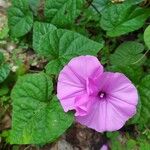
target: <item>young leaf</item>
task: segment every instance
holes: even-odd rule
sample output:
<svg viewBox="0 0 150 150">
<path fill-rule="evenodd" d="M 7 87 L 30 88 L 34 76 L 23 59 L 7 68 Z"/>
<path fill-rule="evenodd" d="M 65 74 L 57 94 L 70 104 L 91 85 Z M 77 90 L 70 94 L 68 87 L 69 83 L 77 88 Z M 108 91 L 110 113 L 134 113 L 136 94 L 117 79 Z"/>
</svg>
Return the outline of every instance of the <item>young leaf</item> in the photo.
<svg viewBox="0 0 150 150">
<path fill-rule="evenodd" d="M 71 125 L 73 121 L 73 117 L 72 113 L 65 113 L 60 105 L 59 101 L 56 97 L 52 98 L 52 95 L 53 87 L 51 79 L 47 75 L 43 73 L 38 73 L 40 74 L 30 74 L 20 77 L 12 91 L 11 96 L 13 103 L 12 129 L 10 138 L 11 144 L 45 144 L 45 143 L 54 141 L 57 138 Z"/>
<path fill-rule="evenodd" d="M 98 43 L 87 38 L 77 33 L 67 30 L 61 29 L 57 29 L 53 27 L 51 28 L 45 28 L 46 24 L 38 25 L 42 28 L 37 28 L 36 23 L 34 26 L 33 40 L 34 50 L 41 55 L 46 57 L 52 60 L 47 66 L 46 68 L 51 74 L 55 74 L 59 72 L 59 71 L 63 66 L 66 62 L 67 62 L 72 58 L 76 56 L 83 55 L 96 55 L 98 52 L 103 46 L 103 44 L 102 43 Z M 42 33 L 41 32 L 42 30 L 46 31 Z M 41 33 L 36 33 L 39 32 Z"/>
<path fill-rule="evenodd" d="M 145 43 L 150 50 L 150 24 L 146 29 L 144 33 L 144 39 Z"/>
<path fill-rule="evenodd" d="M 100 23 L 101 27 L 106 31 L 108 36 L 113 37 L 119 36 L 133 31 L 137 30 L 142 27 L 147 18 L 150 16 L 150 9 L 146 9 L 130 5 L 126 3 L 122 3 L 124 4 L 117 4 L 111 5 L 106 9 L 102 12 L 102 15 Z"/>
<path fill-rule="evenodd" d="M 33 23 L 33 15 L 29 8 L 29 0 L 12 0 L 12 5 L 8 10 L 8 22 L 10 29 L 12 37 L 20 37 L 24 35 L 30 31 Z"/>
<path fill-rule="evenodd" d="M 120 45 L 116 50 L 114 54 L 111 55 L 110 60 L 111 64 L 120 66 L 120 65 L 122 66 L 134 64 L 142 64 L 140 63 L 144 60 L 142 58 L 142 61 L 138 61 L 143 57 L 142 51 L 143 53 L 144 47 L 141 43 L 140 43 L 132 41 L 128 41 L 130 42 L 125 42 Z"/>
<path fill-rule="evenodd" d="M 140 84 L 138 89 L 140 94 L 141 104 L 141 108 L 140 119 L 139 124 L 143 125 L 147 125 L 145 124 L 149 123 L 150 119 L 150 114 L 149 116 L 150 112 L 150 102 L 149 104 L 150 100 L 150 75 L 147 75 L 147 76 L 143 78 Z"/>
<path fill-rule="evenodd" d="M 75 21 L 76 17 L 80 14 L 80 11 L 82 7 L 85 2 L 85 0 L 46 0 L 45 7 L 45 17 L 53 24 L 60 27 L 66 27 L 72 25 Z"/>
<path fill-rule="evenodd" d="M 0 83 L 2 83 L 8 76 L 10 72 L 9 64 L 2 64 L 0 67 Z"/>
</svg>

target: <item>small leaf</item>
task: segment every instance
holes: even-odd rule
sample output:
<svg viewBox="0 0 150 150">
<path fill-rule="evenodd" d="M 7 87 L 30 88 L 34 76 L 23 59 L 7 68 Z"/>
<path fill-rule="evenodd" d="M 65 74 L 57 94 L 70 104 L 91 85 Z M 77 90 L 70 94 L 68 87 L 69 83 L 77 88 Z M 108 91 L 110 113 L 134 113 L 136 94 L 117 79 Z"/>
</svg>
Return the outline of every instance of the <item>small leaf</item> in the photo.
<svg viewBox="0 0 150 150">
<path fill-rule="evenodd" d="M 141 62 L 143 62 L 144 57 L 140 62 L 140 60 L 143 56 L 142 51 L 143 53 L 144 47 L 141 43 L 140 43 L 132 41 L 128 41 L 130 42 L 125 42 L 120 45 L 115 51 L 115 53 L 111 55 L 110 60 L 111 64 L 119 66 L 122 66 L 134 64 L 141 64 Z"/>
<path fill-rule="evenodd" d="M 96 55 L 100 50 L 103 46 L 103 43 L 99 43 L 91 40 L 79 34 L 68 30 L 60 29 L 56 29 L 56 28 L 52 26 L 51 28 L 49 27 L 44 27 L 49 25 L 42 23 L 43 24 L 37 26 L 39 26 L 38 30 L 36 23 L 34 26 L 33 40 L 34 50 L 41 55 L 46 57 L 50 60 L 51 60 L 49 64 L 46 66 L 46 70 L 52 74 L 54 74 L 58 73 L 63 66 L 65 64 L 72 58 L 76 56 L 83 55 Z M 41 31 L 44 31 L 42 34 Z"/>
<path fill-rule="evenodd" d="M 111 5 L 106 9 L 102 12 L 102 15 L 100 23 L 101 27 L 106 31 L 108 36 L 113 37 L 119 36 L 137 30 L 143 26 L 146 20 L 150 15 L 150 9 L 146 9 L 135 6 L 130 5 L 127 3 L 123 3 L 121 4 L 115 4 Z"/>
<path fill-rule="evenodd" d="M 144 39 L 145 43 L 150 50 L 150 24 L 146 29 L 144 33 Z"/>
<path fill-rule="evenodd" d="M 150 75 L 147 75 L 147 76 L 143 78 L 140 84 L 138 89 L 140 94 L 141 103 L 141 107 L 140 120 L 139 122 L 140 126 L 148 124 L 150 121 L 150 114 L 149 116 L 150 112 Z"/>
<path fill-rule="evenodd" d="M 51 0 L 46 0 L 45 6 L 45 10 L 44 12 L 47 19 L 53 24 L 60 27 L 66 27 L 72 25 L 75 21 L 75 20 L 80 13 L 80 11 L 82 7 L 85 2 L 85 0 L 55 0 L 57 1 Z"/>
<path fill-rule="evenodd" d="M 2 83 L 8 76 L 10 72 L 9 64 L 2 64 L 0 67 L 0 83 Z"/>
<path fill-rule="evenodd" d="M 53 88 L 52 81 L 50 77 L 43 73 L 38 73 L 40 74 L 30 74 L 20 77 L 13 89 L 11 95 L 11 97 L 13 101 L 13 110 L 12 125 L 12 129 L 10 138 L 11 144 L 43 144 L 54 141 L 57 138 L 71 125 L 73 121 L 73 117 L 72 113 L 65 113 L 62 108 L 57 98 L 56 97 L 52 98 L 52 94 Z"/>
<path fill-rule="evenodd" d="M 14 0 L 12 1 L 12 5 L 8 10 L 8 22 L 10 29 L 12 37 L 20 37 L 26 34 L 31 30 L 33 22 L 33 15 L 29 8 L 29 0 Z"/>
</svg>

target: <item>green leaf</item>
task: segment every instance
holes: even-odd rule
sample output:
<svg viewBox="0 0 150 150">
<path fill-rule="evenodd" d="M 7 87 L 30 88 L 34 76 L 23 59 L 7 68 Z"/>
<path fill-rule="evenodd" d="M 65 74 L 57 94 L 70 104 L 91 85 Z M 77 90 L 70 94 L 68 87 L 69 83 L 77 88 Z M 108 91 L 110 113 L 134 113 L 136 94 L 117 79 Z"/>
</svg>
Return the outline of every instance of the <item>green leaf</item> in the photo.
<svg viewBox="0 0 150 150">
<path fill-rule="evenodd" d="M 120 66 L 112 66 L 108 69 L 115 72 L 119 72 L 125 74 L 134 84 L 138 85 L 140 80 L 141 80 L 142 76 L 143 76 L 143 72 L 142 67 L 137 66 L 137 65 L 124 66 L 118 65 Z"/>
<path fill-rule="evenodd" d="M 137 111 L 135 115 L 133 116 L 134 117 L 129 120 L 129 124 L 138 124 L 139 122 L 140 117 L 141 113 L 141 102 L 140 97 L 138 100 Z"/>
<path fill-rule="evenodd" d="M 138 4 L 144 1 L 145 0 L 125 0 L 124 3 L 131 4 L 133 5 Z"/>
<path fill-rule="evenodd" d="M 143 63 L 144 58 L 143 54 L 142 53 L 144 49 L 144 46 L 140 43 L 133 41 L 128 41 L 130 42 L 125 42 L 120 45 L 115 51 L 115 53 L 111 55 L 110 60 L 111 64 L 121 66 L 119 65 L 123 66 L 127 65 L 136 64 L 136 65 L 141 64 L 142 61 Z M 142 57 L 143 59 L 141 59 Z"/>
<path fill-rule="evenodd" d="M 117 131 L 112 131 L 114 132 L 106 132 L 106 136 L 111 139 L 115 139 L 121 134 Z"/>
<path fill-rule="evenodd" d="M 10 138 L 11 144 L 43 144 L 54 141 L 57 138 L 71 125 L 73 121 L 73 117 L 72 113 L 65 113 L 60 105 L 59 101 L 56 97 L 52 98 L 53 85 L 50 77 L 43 73 L 39 73 L 37 74 L 30 74 L 20 77 L 13 89 L 11 95 L 11 97 L 13 101 L 13 108 L 12 127 L 11 136 Z"/>
<path fill-rule="evenodd" d="M 33 15 L 29 8 L 29 0 L 14 0 L 12 1 L 12 5 L 8 10 L 8 22 L 10 29 L 12 37 L 20 37 L 26 34 L 31 30 L 33 22 Z"/>
<path fill-rule="evenodd" d="M 37 11 L 39 6 L 40 6 L 40 0 L 29 0 L 29 3 L 30 7 L 34 13 L 36 15 L 37 15 Z"/>
<path fill-rule="evenodd" d="M 0 23 L 1 21 L 0 26 L 0 40 L 7 38 L 9 30 L 8 25 L 8 21 L 6 16 L 1 14 L 0 12 Z"/>
<path fill-rule="evenodd" d="M 111 5 L 106 9 L 102 12 L 102 16 L 101 19 L 100 24 L 102 28 L 102 29 L 106 31 L 108 36 L 113 37 L 119 36 L 137 30 L 143 26 L 146 20 L 150 15 L 150 9 L 146 9 L 135 6 L 130 5 L 127 3 L 123 3 L 121 4 L 117 4 Z"/>
<path fill-rule="evenodd" d="M 4 95 L 8 94 L 9 90 L 8 86 L 4 84 L 3 84 L 1 85 L 0 86 L 0 97 L 4 96 Z M 0 98 L 0 100 L 1 100 L 1 99 Z"/>
<path fill-rule="evenodd" d="M 0 83 L 2 83 L 8 76 L 10 72 L 9 64 L 2 64 L 0 67 Z"/>
<path fill-rule="evenodd" d="M 54 59 L 56 64 L 51 65 L 49 65 L 53 63 L 51 61 L 46 68 L 52 74 L 57 74 L 60 70 L 71 58 L 81 55 L 96 55 L 100 50 L 103 46 L 103 44 L 102 43 L 98 43 L 87 38 L 77 33 L 66 30 L 58 29 L 59 30 L 55 30 L 49 37 L 49 49 L 46 49 L 50 51 L 49 52 L 47 51 Z M 42 44 L 46 45 L 46 41 Z M 57 70 L 57 72 L 53 72 L 53 70 Z M 55 68 L 56 67 L 58 68 Z"/>
<path fill-rule="evenodd" d="M 58 73 L 63 66 L 65 64 L 72 58 L 76 56 L 83 55 L 96 55 L 103 46 L 103 44 L 91 40 L 77 33 L 67 30 L 61 29 L 57 29 L 52 26 L 51 28 L 49 27 L 46 28 L 47 24 L 42 23 L 41 26 L 39 23 L 38 25 L 39 29 L 38 27 L 37 29 L 37 24 L 34 25 L 33 41 L 34 49 L 37 53 L 50 59 L 51 60 L 49 64 L 48 64 L 46 68 L 51 74 L 55 74 Z M 45 31 L 43 32 L 41 34 L 41 31 Z"/>
<path fill-rule="evenodd" d="M 45 12 L 44 10 L 45 16 L 47 19 L 47 20 L 51 22 L 51 23 L 60 27 L 66 27 L 72 25 L 75 21 L 75 20 L 80 13 L 80 11 L 82 7 L 85 2 L 85 0 L 55 0 L 57 1 L 51 0 L 46 0 L 45 7 Z"/>
<path fill-rule="evenodd" d="M 5 59 L 3 54 L 4 53 L 0 52 L 0 66 L 4 61 Z"/>
<path fill-rule="evenodd" d="M 139 122 L 140 126 L 145 125 L 147 125 L 150 121 L 150 114 L 149 116 L 150 112 L 150 75 L 147 75 L 147 76 L 143 78 L 140 84 L 138 89 L 140 94 L 141 103 L 141 107 L 140 120 Z"/>
<path fill-rule="evenodd" d="M 114 5 L 115 5 L 115 4 L 111 2 L 111 0 L 93 0 L 92 5 L 94 5 L 95 8 L 101 13 L 104 9 L 108 9 L 109 6 Z M 126 0 L 122 3 L 129 5 L 129 6 L 137 4 L 143 1 L 144 0 Z M 117 5 L 119 4 L 116 4 L 116 6 Z"/>
<path fill-rule="evenodd" d="M 117 140 L 120 135 L 121 134 L 117 131 L 114 132 L 107 132 L 107 137 L 110 138 L 111 142 L 111 149 L 114 150 L 120 150 L 122 147 L 122 150 L 124 150 L 124 146 L 123 148 L 119 140 Z"/>
<path fill-rule="evenodd" d="M 129 6 L 134 5 L 135 5 L 140 3 L 144 1 L 145 0 L 126 0 L 122 3 L 124 4 L 131 5 Z"/>
<path fill-rule="evenodd" d="M 144 39 L 145 43 L 150 50 L 150 24 L 146 29 L 144 33 Z"/>
<path fill-rule="evenodd" d="M 102 11 L 106 8 L 111 4 L 111 1 L 109 0 L 93 0 L 92 4 L 100 13 Z"/>
<path fill-rule="evenodd" d="M 138 150 L 149 150 L 150 148 L 150 144 L 148 140 L 148 142 L 144 141 L 145 142 L 140 142 L 140 149 Z"/>
<path fill-rule="evenodd" d="M 33 33 L 33 49 L 39 54 L 43 56 L 46 56 L 50 54 L 48 52 L 47 54 L 47 50 L 46 52 L 45 49 L 49 49 L 49 33 L 50 35 L 52 31 L 57 29 L 54 25 L 46 23 L 35 22 L 34 24 Z M 43 48 L 43 44 L 41 43 L 46 43 L 43 41 L 47 40 L 45 41 L 47 42 L 45 46 Z"/>
<path fill-rule="evenodd" d="M 46 68 L 46 73 L 49 74 L 57 74 L 59 72 L 62 65 L 61 61 L 56 59 L 57 60 L 52 60 L 46 65 L 45 70 Z"/>
<path fill-rule="evenodd" d="M 127 140 L 126 147 L 126 149 L 130 150 L 134 150 L 136 147 L 136 141 L 132 139 L 128 139 L 130 140 Z"/>
<path fill-rule="evenodd" d="M 0 52 L 0 83 L 2 83 L 8 76 L 10 72 L 10 69 L 9 64 L 5 63 L 5 59 L 3 54 L 4 53 Z"/>
<path fill-rule="evenodd" d="M 9 29 L 8 26 L 8 19 L 6 14 L 2 12 L 0 12 L 0 40 L 2 40 L 6 38 L 7 38 Z M 5 3 L 5 1 L 3 5 L 3 2 L 0 2 L 0 7 L 4 7 L 3 6 Z"/>
<path fill-rule="evenodd" d="M 2 28 L 4 29 L 0 30 L 0 39 L 5 39 L 8 35 L 9 29 L 7 25 L 4 25 L 6 26 Z"/>
</svg>

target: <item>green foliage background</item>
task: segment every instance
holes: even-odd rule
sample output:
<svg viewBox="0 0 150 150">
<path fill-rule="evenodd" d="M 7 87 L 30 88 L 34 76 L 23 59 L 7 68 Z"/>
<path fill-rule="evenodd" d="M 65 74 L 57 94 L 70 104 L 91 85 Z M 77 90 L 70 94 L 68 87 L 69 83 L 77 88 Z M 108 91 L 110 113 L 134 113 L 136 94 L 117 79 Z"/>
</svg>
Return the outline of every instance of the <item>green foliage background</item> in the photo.
<svg viewBox="0 0 150 150">
<path fill-rule="evenodd" d="M 0 52 L 0 101 L 1 107 L 12 106 L 12 128 L 6 132 L 4 130 L 1 135 L 8 143 L 15 144 L 32 144 L 43 145 L 47 143 L 55 141 L 61 135 L 70 127 L 74 120 L 72 112 L 65 113 L 59 103 L 55 95 L 57 78 L 59 72 L 66 63 L 72 58 L 81 55 L 92 55 L 97 56 L 100 61 L 104 65 L 106 70 L 123 73 L 134 83 L 138 90 L 139 96 L 139 101 L 137 109 L 137 114 L 131 119 L 127 123 L 120 131 L 106 134 L 110 148 L 114 150 L 119 150 L 123 148 L 129 150 L 131 149 L 150 150 L 150 74 L 150 56 L 149 52 L 150 46 L 150 8 L 149 3 L 143 0 L 124 0 L 123 2 L 107 0 L 21 0 L 12 0 L 7 14 L 8 18 L 8 24 L 4 28 L 0 30 L 0 37 L 1 41 L 8 40 L 18 45 L 11 54 L 9 60 L 4 52 Z M 24 50 L 25 56 L 30 51 L 36 54 L 37 59 L 35 63 L 39 64 L 40 60 L 44 60 L 43 67 L 36 71 L 31 66 L 32 62 L 27 63 L 19 58 L 20 50 Z"/>
</svg>

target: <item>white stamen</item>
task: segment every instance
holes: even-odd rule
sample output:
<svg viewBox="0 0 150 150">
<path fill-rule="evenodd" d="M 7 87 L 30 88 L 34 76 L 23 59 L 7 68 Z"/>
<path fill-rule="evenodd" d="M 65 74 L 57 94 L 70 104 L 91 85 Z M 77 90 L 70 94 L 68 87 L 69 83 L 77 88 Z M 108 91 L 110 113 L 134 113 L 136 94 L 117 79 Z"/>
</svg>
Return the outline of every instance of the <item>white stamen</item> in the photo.
<svg viewBox="0 0 150 150">
<path fill-rule="evenodd" d="M 103 93 L 104 92 L 100 93 L 99 97 L 100 95 L 100 98 L 102 98 L 106 95 Z"/>
</svg>

